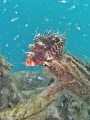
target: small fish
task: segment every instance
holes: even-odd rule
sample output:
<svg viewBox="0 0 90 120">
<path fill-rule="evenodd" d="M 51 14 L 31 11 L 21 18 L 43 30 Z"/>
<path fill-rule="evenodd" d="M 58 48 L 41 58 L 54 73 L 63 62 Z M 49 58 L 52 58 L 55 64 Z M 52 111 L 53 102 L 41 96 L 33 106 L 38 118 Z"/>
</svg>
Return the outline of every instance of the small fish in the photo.
<svg viewBox="0 0 90 120">
<path fill-rule="evenodd" d="M 74 5 L 69 8 L 68 9 L 68 10 L 72 10 L 76 8 L 76 6 Z"/>
<path fill-rule="evenodd" d="M 5 0 L 3 0 L 3 4 L 4 4 L 8 1 Z"/>
<path fill-rule="evenodd" d="M 78 30 L 82 30 L 81 29 L 76 22 L 75 26 Z"/>
<path fill-rule="evenodd" d="M 66 3 L 69 1 L 63 0 L 57 2 Z"/>
<path fill-rule="evenodd" d="M 25 60 L 25 65 L 28 66 L 37 66 L 43 63 L 42 61 L 34 61 L 29 58 L 27 58 L 26 62 Z"/>
<path fill-rule="evenodd" d="M 19 17 L 11 19 L 11 22 L 13 22 L 19 19 Z"/>
</svg>

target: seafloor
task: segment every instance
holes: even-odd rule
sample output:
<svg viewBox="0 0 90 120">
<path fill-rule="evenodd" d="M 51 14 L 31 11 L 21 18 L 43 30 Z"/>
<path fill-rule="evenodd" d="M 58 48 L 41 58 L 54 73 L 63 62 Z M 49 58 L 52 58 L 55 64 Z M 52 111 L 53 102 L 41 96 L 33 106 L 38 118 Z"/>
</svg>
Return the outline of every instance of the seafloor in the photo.
<svg viewBox="0 0 90 120">
<path fill-rule="evenodd" d="M 56 89 L 55 85 L 58 85 L 58 80 L 52 77 L 53 76 L 44 69 L 44 68 L 40 71 L 35 72 L 29 71 L 12 72 L 10 68 L 14 66 L 7 62 L 6 58 L 2 55 L 0 55 L 0 120 L 90 120 L 90 62 L 86 63 L 87 64 L 84 63 L 79 59 L 73 56 L 69 58 L 66 58 L 72 61 L 72 63 L 67 61 L 68 66 L 61 61 L 61 64 L 64 64 L 70 71 L 66 71 L 66 73 L 73 73 L 73 70 L 75 70 L 74 74 L 73 74 L 76 79 L 70 78 L 70 82 L 68 78 L 69 83 L 67 82 L 68 85 L 63 85 L 65 83 L 61 81 L 62 85 L 60 89 L 61 90 Z M 49 96 L 52 92 L 54 92 L 52 96 Z M 54 94 L 57 90 L 58 92 L 54 95 Z M 77 75 L 77 76 L 74 75 L 78 74 Z M 60 80 L 59 83 L 60 85 Z M 50 92 L 51 89 L 51 93 Z"/>
</svg>

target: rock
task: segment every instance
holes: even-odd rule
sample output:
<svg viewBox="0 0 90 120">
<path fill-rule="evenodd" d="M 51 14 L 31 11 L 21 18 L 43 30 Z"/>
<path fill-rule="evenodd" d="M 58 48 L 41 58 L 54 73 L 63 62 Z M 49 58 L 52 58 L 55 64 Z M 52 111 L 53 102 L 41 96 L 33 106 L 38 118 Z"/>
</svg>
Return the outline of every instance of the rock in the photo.
<svg viewBox="0 0 90 120">
<path fill-rule="evenodd" d="M 15 73 L 9 72 L 9 75 L 4 75 L 4 71 L 3 73 L 0 77 L 0 95 L 1 93 L 0 100 L 0 105 L 1 109 L 0 116 L 0 120 L 90 120 L 90 106 L 89 101 L 85 100 L 83 96 L 86 96 L 90 94 L 89 91 L 90 80 L 89 82 L 90 74 L 79 64 L 70 57 L 69 59 L 65 58 L 65 61 L 59 61 L 62 63 L 58 64 L 57 65 L 55 61 L 56 68 L 55 68 L 50 72 L 53 72 L 53 74 L 58 75 L 57 79 L 61 77 L 58 77 L 62 74 L 61 79 L 57 84 L 57 80 L 47 76 L 47 72 L 46 74 L 45 71 L 34 72 L 28 71 L 23 71 Z M 62 85 L 61 89 L 56 89 L 61 86 L 64 81 L 69 83 L 64 85 L 64 88 Z M 53 94 L 49 100 L 44 98 L 46 97 L 44 96 L 50 97 L 51 93 L 50 92 Z M 65 70 L 66 71 L 64 75 L 61 73 Z M 62 67 L 62 71 L 61 70 L 58 66 Z M 8 70 L 4 68 L 7 72 L 8 72 Z M 88 93 L 85 92 L 87 89 Z M 56 71 L 59 69 L 58 73 Z M 82 90 L 81 88 L 77 86 L 81 86 Z M 74 81 L 73 77 L 74 78 L 76 79 Z M 72 79 L 71 75 L 73 75 Z M 79 77 L 76 75 L 80 75 Z M 81 89 L 80 90 L 80 91 L 77 90 Z M 66 78 L 71 78 L 69 79 Z"/>
<path fill-rule="evenodd" d="M 90 61 L 88 61 L 85 65 L 85 66 L 89 72 L 90 70 Z"/>
<path fill-rule="evenodd" d="M 14 82 L 12 78 L 11 73 L 12 73 L 11 70 L 12 65 L 6 61 L 6 60 L 1 54 L 0 57 L 0 74 L 1 72 L 0 77 L 0 111 L 1 111 L 7 108 L 11 108 L 16 106 L 16 105 L 22 101 L 22 98 L 19 92 L 18 92 Z"/>
<path fill-rule="evenodd" d="M 47 101 L 43 98 L 44 94 L 45 96 L 46 90 L 45 90 L 40 93 L 41 94 L 36 95 L 29 100 L 25 103 L 20 105 L 18 105 L 14 108 L 13 109 L 9 109 L 5 111 L 0 114 L 1 120 L 24 120 L 22 119 L 27 120 L 89 120 L 90 116 L 89 112 L 88 114 L 87 106 L 84 102 L 79 100 L 79 98 L 78 98 L 69 92 L 65 90 L 63 91 L 58 92 L 52 99 L 49 100 L 51 101 Z"/>
</svg>

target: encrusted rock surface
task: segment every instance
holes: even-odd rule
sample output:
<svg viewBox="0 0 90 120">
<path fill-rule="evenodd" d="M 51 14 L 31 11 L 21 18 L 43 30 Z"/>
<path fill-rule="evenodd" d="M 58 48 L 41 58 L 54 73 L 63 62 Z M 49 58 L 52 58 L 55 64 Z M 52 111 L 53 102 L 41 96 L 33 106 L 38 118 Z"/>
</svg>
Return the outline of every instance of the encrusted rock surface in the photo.
<svg viewBox="0 0 90 120">
<path fill-rule="evenodd" d="M 66 90 L 63 88 L 50 99 L 49 101 L 45 100 L 45 96 L 47 92 L 55 86 L 58 81 L 58 80 L 53 79 L 51 76 L 49 78 L 48 75 L 43 69 L 41 72 L 37 72 L 23 71 L 14 73 L 12 74 L 11 72 L 11 78 L 13 78 L 13 82 L 12 83 L 10 78 L 10 81 L 7 75 L 4 79 L 5 80 L 9 81 L 8 82 L 4 81 L 4 83 L 0 81 L 2 84 L 7 83 L 6 86 L 2 86 L 5 88 L 3 89 L 7 89 L 7 85 L 10 89 L 11 82 L 17 89 L 18 90 L 14 91 L 10 91 L 6 90 L 8 93 L 9 94 L 5 94 L 4 99 L 8 95 L 12 94 L 12 96 L 16 94 L 17 92 L 15 91 L 19 90 L 18 91 L 19 94 L 24 101 L 23 103 L 19 102 L 19 101 L 17 102 L 13 99 L 15 106 L 14 104 L 12 108 L 5 106 L 6 110 L 3 110 L 0 114 L 0 120 L 90 120 L 90 105 L 88 105 L 76 95 L 71 93 L 70 91 Z M 10 96 L 8 100 L 9 103 L 11 101 L 13 97 L 12 97 Z M 8 103 L 5 101 L 3 101 L 4 104 Z M 73 84 L 73 82 L 69 84 Z M 19 84 L 23 83 L 22 84 L 22 85 Z M 23 86 L 24 84 L 24 88 Z"/>
<path fill-rule="evenodd" d="M 15 106 L 22 101 L 23 101 L 21 96 L 18 91 L 14 82 L 13 81 L 12 75 L 10 74 L 12 74 L 11 69 L 11 67 L 14 65 L 11 65 L 11 64 L 7 62 L 6 58 L 1 55 L 0 56 L 0 111 L 2 111 L 2 110 L 7 108 L 11 108 Z"/>
<path fill-rule="evenodd" d="M 40 94 L 36 95 L 25 103 L 21 105 L 19 105 L 12 109 L 9 109 L 1 113 L 0 116 L 1 120 L 89 120 L 90 116 L 90 107 L 86 105 L 83 101 L 81 101 L 75 96 L 74 96 L 69 92 L 65 90 L 59 92 L 51 99 L 49 100 L 51 101 L 44 101 L 46 100 L 42 97 L 45 95 L 46 89 L 44 92 L 43 90 Z"/>
</svg>

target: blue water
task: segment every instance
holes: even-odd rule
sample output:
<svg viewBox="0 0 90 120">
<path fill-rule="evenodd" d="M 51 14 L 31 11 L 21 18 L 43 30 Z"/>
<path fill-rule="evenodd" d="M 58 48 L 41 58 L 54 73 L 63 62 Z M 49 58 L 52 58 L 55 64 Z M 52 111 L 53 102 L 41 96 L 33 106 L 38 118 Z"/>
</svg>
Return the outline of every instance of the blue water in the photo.
<svg viewBox="0 0 90 120">
<path fill-rule="evenodd" d="M 64 33 L 64 31 L 67 31 L 66 37 L 67 39 L 67 43 L 65 49 L 72 53 L 72 54 L 81 58 L 86 62 L 90 59 L 90 0 L 0 0 L 0 50 L 1 54 L 5 55 L 10 63 L 11 63 L 15 66 L 13 69 L 14 71 L 31 70 L 36 70 L 40 67 L 27 67 L 22 63 L 25 61 L 26 57 L 25 53 L 22 51 L 29 51 L 28 46 L 30 44 L 34 42 L 33 39 L 36 32 L 37 31 L 42 34 L 46 29 L 50 30 L 51 29 L 56 31 L 58 30 L 62 33 Z"/>
</svg>

